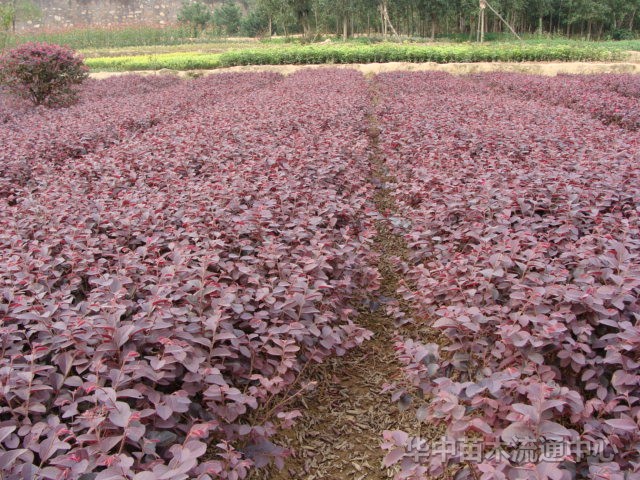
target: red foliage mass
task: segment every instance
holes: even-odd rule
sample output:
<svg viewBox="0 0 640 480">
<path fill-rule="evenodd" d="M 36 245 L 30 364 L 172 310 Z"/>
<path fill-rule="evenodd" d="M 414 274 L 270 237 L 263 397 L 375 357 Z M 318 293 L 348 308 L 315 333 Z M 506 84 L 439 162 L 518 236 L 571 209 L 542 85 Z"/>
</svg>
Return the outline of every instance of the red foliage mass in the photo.
<svg viewBox="0 0 640 480">
<path fill-rule="evenodd" d="M 396 346 L 407 373 L 407 393 L 416 388 L 431 399 L 418 410 L 422 421 L 447 424 L 447 433 L 453 440 L 476 434 L 487 442 L 513 443 L 515 437 L 567 441 L 604 442 L 610 462 L 568 456 L 560 463 L 531 461 L 517 467 L 498 457 L 476 464 L 460 465 L 456 478 L 572 478 L 572 468 L 580 478 L 619 478 L 639 473 L 640 417 L 640 172 L 638 135 L 601 122 L 603 106 L 592 92 L 601 92 L 625 78 L 547 79 L 515 75 L 485 75 L 462 79 L 443 75 L 391 74 L 379 78 L 381 147 L 391 169 L 397 176 L 396 194 L 405 222 L 398 222 L 398 232 L 406 236 L 412 252 L 407 283 L 399 292 L 413 301 L 419 318 L 444 334 L 444 345 L 424 344 L 417 337 L 401 339 Z M 403 462 L 399 478 L 421 478 L 442 473 L 447 466 L 438 454 L 425 464 L 404 453 L 410 439 L 401 432 L 386 432 L 387 463 Z M 629 101 L 628 119 L 640 114 L 638 99 L 608 92 L 612 102 Z"/>
<path fill-rule="evenodd" d="M 0 464 L 6 478 L 61 478 L 97 473 L 96 479 L 237 478 L 250 466 L 284 454 L 267 440 L 276 430 L 289 425 L 298 413 L 276 408 L 275 395 L 306 388 L 295 384 L 304 364 L 346 352 L 371 334 L 352 323 L 349 299 L 377 286 L 378 273 L 367 265 L 373 232 L 366 210 L 370 195 L 365 178 L 367 138 L 363 126 L 368 101 L 364 79 L 354 72 L 314 72 L 285 78 L 269 74 L 216 76 L 188 82 L 128 78 L 88 85 L 80 104 L 67 110 L 27 110 L 1 127 L 3 173 L 0 218 L 0 346 Z M 103 90 L 121 91 L 114 99 L 102 94 Z M 263 413 L 248 417 L 260 405 Z M 214 445 L 206 455 L 206 441 Z"/>
<path fill-rule="evenodd" d="M 365 78 L 350 71 L 309 71 L 285 78 L 273 74 L 221 75 L 187 82 L 170 78 L 125 77 L 84 84 L 78 105 L 60 110 L 27 107 L 0 96 L 0 349 L 0 471 L 5 478 L 133 479 L 242 478 L 251 466 L 281 461 L 286 452 L 268 439 L 300 415 L 278 401 L 309 389 L 298 381 L 305 364 L 343 353 L 371 336 L 353 322 L 351 304 L 380 283 L 370 246 L 375 231 L 366 119 L 372 108 Z M 395 347 L 408 375 L 396 394 L 405 400 L 418 389 L 431 400 L 418 408 L 420 420 L 446 424 L 450 437 L 478 435 L 488 442 L 530 436 L 604 443 L 610 461 L 570 457 L 559 463 L 531 462 L 517 466 L 498 458 L 460 466 L 456 478 L 572 478 L 631 478 L 639 473 L 640 365 L 640 192 L 638 80 L 627 76 L 544 79 L 519 75 L 483 75 L 459 79 L 445 74 L 395 74 L 377 78 L 380 148 L 397 181 L 394 194 L 400 209 L 389 219 L 413 252 L 399 293 L 416 307 L 413 320 L 392 309 L 402 323 L 415 322 L 416 336 L 399 339 Z M 419 463 L 406 453 L 409 437 L 403 432 L 385 432 L 386 463 L 402 462 L 398 479 L 441 475 L 448 462 Z M 426 326 L 442 331 L 443 345 L 424 343 L 418 334 Z M 611 118 L 611 108 L 625 108 L 623 118 Z"/>
</svg>

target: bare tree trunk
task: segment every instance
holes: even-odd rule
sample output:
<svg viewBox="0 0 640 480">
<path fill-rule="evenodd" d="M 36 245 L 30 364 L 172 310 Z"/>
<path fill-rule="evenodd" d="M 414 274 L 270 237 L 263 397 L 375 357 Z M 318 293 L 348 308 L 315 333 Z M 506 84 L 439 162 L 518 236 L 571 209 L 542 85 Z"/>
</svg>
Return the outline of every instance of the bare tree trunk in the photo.
<svg viewBox="0 0 640 480">
<path fill-rule="evenodd" d="M 635 18 L 636 12 L 638 10 L 634 9 L 631 14 L 630 20 L 629 23 L 629 30 L 633 31 L 633 26 Z"/>
<path fill-rule="evenodd" d="M 390 28 L 394 35 L 398 38 L 399 38 L 399 36 L 396 30 L 390 20 L 388 13 L 386 1 L 384 1 L 381 5 L 381 10 L 383 19 L 383 23 L 386 25 L 385 28 L 385 37 L 386 35 L 386 27 Z"/>
<path fill-rule="evenodd" d="M 346 14 L 344 15 L 343 16 L 343 41 L 345 41 L 346 42 L 348 38 L 348 19 Z"/>
<path fill-rule="evenodd" d="M 304 11 L 299 14 L 299 21 L 302 26 L 303 30 L 303 37 L 306 41 L 312 38 L 311 31 L 311 25 L 308 11 Z"/>
<path fill-rule="evenodd" d="M 485 0 L 480 0 L 480 5 L 479 3 L 480 8 L 479 23 L 479 39 L 480 43 L 484 43 L 485 37 L 485 28 L 486 16 L 485 12 L 486 8 L 486 4 Z"/>
<path fill-rule="evenodd" d="M 436 25 L 436 15 L 437 14 L 433 13 L 431 15 L 431 40 L 432 42 L 435 41 Z"/>
<path fill-rule="evenodd" d="M 481 6 L 483 5 L 489 8 L 510 30 L 518 39 L 518 40 L 522 40 L 520 36 L 519 36 L 511 25 L 503 18 L 501 14 L 497 11 L 485 0 L 480 0 L 481 2 Z M 483 28 L 484 26 L 484 8 L 482 8 L 483 16 Z"/>
</svg>

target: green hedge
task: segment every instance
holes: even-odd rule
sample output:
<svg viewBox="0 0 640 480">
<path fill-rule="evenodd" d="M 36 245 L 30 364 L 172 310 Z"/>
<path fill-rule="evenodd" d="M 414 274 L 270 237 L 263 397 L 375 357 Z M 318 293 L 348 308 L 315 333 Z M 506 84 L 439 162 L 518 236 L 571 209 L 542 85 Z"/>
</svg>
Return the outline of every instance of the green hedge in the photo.
<svg viewBox="0 0 640 480">
<path fill-rule="evenodd" d="M 90 58 L 85 61 L 91 69 L 99 71 L 121 71 L 167 69 L 183 70 L 200 69 L 210 69 L 243 65 L 322 64 L 377 63 L 390 62 L 425 62 L 448 63 L 479 62 L 571 61 L 607 61 L 618 60 L 624 57 L 624 53 L 610 50 L 594 45 L 534 45 L 520 44 L 480 45 L 474 44 L 452 45 L 406 45 L 386 43 L 369 45 L 313 45 L 270 48 L 234 50 L 219 54 L 177 53 L 137 56 Z"/>
<path fill-rule="evenodd" d="M 578 46 L 564 45 L 554 45 L 550 46 L 521 44 L 481 45 L 468 44 L 462 45 L 401 45 L 388 43 L 369 45 L 312 45 L 289 48 L 262 50 L 252 49 L 226 52 L 220 56 L 220 64 L 224 67 L 239 65 L 294 64 L 412 62 L 458 63 L 469 62 L 514 62 L 537 61 L 605 61 L 621 59 L 624 54 L 593 45 Z"/>
</svg>

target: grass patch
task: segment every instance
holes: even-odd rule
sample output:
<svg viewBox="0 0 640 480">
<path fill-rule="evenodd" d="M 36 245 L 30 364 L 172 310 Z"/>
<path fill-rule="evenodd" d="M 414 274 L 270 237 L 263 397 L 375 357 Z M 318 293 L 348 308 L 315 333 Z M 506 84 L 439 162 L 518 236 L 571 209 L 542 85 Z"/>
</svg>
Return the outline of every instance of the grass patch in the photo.
<svg viewBox="0 0 640 480">
<path fill-rule="evenodd" d="M 218 68 L 222 66 L 220 62 L 220 54 L 194 53 L 171 53 L 167 54 L 130 56 L 101 57 L 97 58 L 87 58 L 85 61 L 91 70 L 98 71 L 125 71 L 158 70 L 162 69 L 181 70 L 212 69 Z"/>
<path fill-rule="evenodd" d="M 40 42 L 53 43 L 67 46 L 76 50 L 115 48 L 138 46 L 170 45 L 191 44 L 208 41 L 206 37 L 191 39 L 191 29 L 177 25 L 162 27 L 150 25 L 128 25 L 130 26 L 78 28 L 48 31 L 36 31 L 9 36 L 5 41 L 8 47 L 29 42 Z"/>
</svg>

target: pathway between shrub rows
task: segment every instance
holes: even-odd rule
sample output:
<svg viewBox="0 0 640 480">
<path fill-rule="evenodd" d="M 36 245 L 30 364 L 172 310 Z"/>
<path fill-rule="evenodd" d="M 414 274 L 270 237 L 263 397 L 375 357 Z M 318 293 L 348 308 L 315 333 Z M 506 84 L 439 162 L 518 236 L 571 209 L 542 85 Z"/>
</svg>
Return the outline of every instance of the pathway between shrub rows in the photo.
<svg viewBox="0 0 640 480">
<path fill-rule="evenodd" d="M 402 333 L 402 327 L 397 327 L 394 317 L 386 312 L 386 305 L 398 305 L 405 314 L 411 315 L 411 307 L 405 303 L 396 291 L 402 278 L 396 260 L 405 261 L 408 256 L 408 248 L 404 239 L 393 231 L 389 218 L 396 210 L 395 200 L 391 194 L 395 179 L 386 166 L 378 145 L 379 129 L 374 112 L 377 101 L 374 77 L 369 80 L 372 109 L 368 116 L 367 132 L 370 143 L 370 180 L 377 190 L 373 201 L 381 218 L 376 222 L 377 235 L 374 240 L 374 249 L 378 255 L 377 268 L 381 276 L 381 286 L 377 297 L 368 299 L 357 307 L 359 312 L 357 323 L 373 332 L 374 338 L 342 357 L 333 357 L 309 370 L 305 379 L 317 382 L 317 388 L 299 400 L 305 414 L 291 430 L 283 431 L 273 442 L 287 447 L 293 452 L 281 470 L 273 466 L 252 471 L 250 478 L 276 480 L 296 479 L 313 480 L 379 480 L 393 478 L 394 470 L 383 466 L 384 452 L 381 448 L 383 430 L 401 430 L 427 438 L 439 438 L 443 432 L 435 429 L 431 432 L 426 431 L 429 427 L 418 423 L 414 408 L 401 409 L 398 402 L 392 402 L 389 393 L 384 393 L 384 386 L 394 382 L 402 382 L 403 373 L 396 357 L 394 346 L 396 336 Z"/>
</svg>

